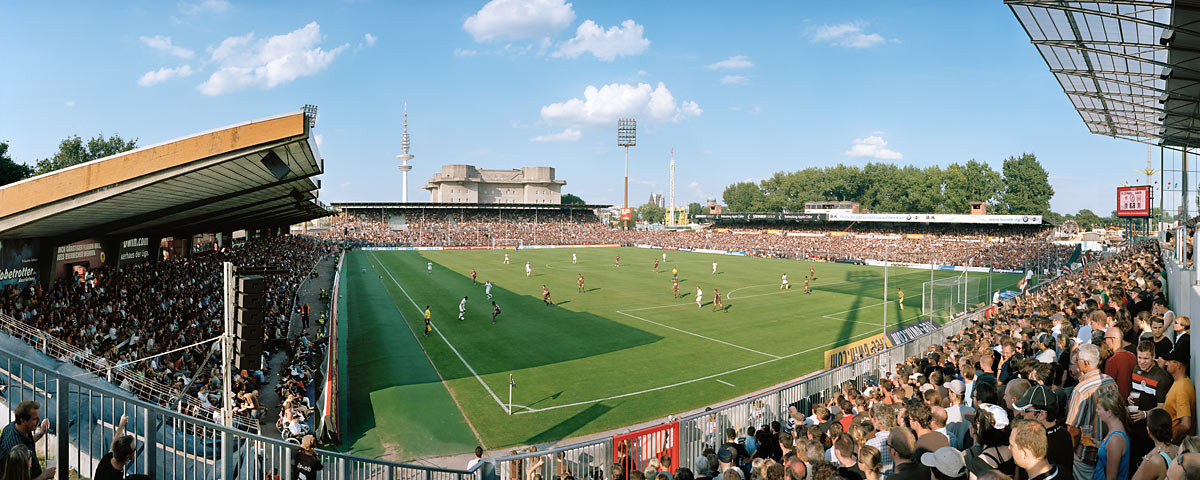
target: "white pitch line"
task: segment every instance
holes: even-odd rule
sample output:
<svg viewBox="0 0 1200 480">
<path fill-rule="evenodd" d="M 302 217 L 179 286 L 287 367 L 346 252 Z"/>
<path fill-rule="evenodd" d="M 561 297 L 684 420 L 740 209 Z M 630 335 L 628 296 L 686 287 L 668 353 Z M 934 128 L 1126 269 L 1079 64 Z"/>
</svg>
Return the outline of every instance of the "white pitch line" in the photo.
<svg viewBox="0 0 1200 480">
<path fill-rule="evenodd" d="M 713 379 L 716 381 L 723 384 L 727 385 L 731 387 L 735 387 L 736 386 L 732 384 L 721 380 L 719 379 Z"/>
<path fill-rule="evenodd" d="M 515 412 L 516 415 L 533 413 L 590 404 L 644 394 L 715 378 L 771 363 L 832 346 L 843 340 L 838 340 L 814 347 L 778 358 L 769 359 L 761 362 L 693 379 L 662 386 L 591 400 L 576 402 L 567 404 Z M 867 332 L 850 337 L 846 340 L 852 340 L 869 335 L 875 334 L 875 332 Z"/>
<path fill-rule="evenodd" d="M 506 413 L 510 413 L 505 403 L 501 401 L 497 395 L 484 381 L 474 369 L 443 334 L 437 326 L 431 322 L 434 330 L 443 340 L 478 381 Z M 395 278 L 386 267 L 383 269 L 389 276 L 396 285 L 409 300 L 419 313 L 423 313 L 419 306 L 411 297 L 404 288 Z M 382 268 L 383 265 L 372 251 L 372 255 Z"/>
<path fill-rule="evenodd" d="M 727 342 L 671 326 L 646 319 L 621 311 L 616 312 L 629 317 L 682 333 L 736 348 L 766 356 L 778 359 L 782 357 Z"/>
<path fill-rule="evenodd" d="M 852 320 L 838 317 L 835 316 L 859 310 L 876 307 L 891 302 L 881 302 L 879 303 L 835 313 L 824 315 L 824 317 L 829 319 L 834 320 L 858 323 L 873 325 L 879 325 L 879 322 L 868 322 L 856 320 Z"/>
</svg>

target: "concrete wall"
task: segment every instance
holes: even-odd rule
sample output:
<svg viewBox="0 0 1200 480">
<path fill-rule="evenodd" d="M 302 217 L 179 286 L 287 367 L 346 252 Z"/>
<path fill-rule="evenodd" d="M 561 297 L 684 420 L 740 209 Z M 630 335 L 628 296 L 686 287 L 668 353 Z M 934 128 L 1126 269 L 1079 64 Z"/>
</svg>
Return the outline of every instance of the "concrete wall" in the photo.
<svg viewBox="0 0 1200 480">
<path fill-rule="evenodd" d="M 1197 273 L 1195 263 L 1191 269 L 1184 267 L 1185 263 L 1176 259 L 1186 258 L 1184 247 L 1180 246 L 1173 251 L 1163 251 L 1166 258 L 1167 283 L 1166 288 L 1171 309 L 1178 315 L 1186 315 L 1195 322 L 1196 314 L 1200 312 L 1200 285 L 1197 285 Z M 1195 336 L 1190 336 L 1192 356 L 1190 360 L 1190 370 L 1193 380 L 1200 370 L 1200 363 L 1196 352 L 1200 351 L 1200 340 Z M 1196 386 L 1196 394 L 1200 399 L 1200 383 L 1193 381 Z M 1194 259 L 1200 260 L 1200 249 L 1192 255 Z M 1200 247 L 1200 241 L 1193 244 Z M 1199 413 L 1192 418 L 1200 418 Z"/>
</svg>

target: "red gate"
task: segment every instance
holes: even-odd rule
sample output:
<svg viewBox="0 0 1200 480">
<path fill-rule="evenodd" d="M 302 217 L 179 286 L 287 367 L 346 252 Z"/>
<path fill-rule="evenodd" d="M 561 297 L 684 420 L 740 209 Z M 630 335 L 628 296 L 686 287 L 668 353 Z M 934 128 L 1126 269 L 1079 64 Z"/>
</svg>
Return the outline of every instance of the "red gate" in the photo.
<svg viewBox="0 0 1200 480">
<path fill-rule="evenodd" d="M 631 471 L 643 471 L 652 459 L 668 460 L 662 467 L 663 471 L 673 472 L 680 466 L 678 441 L 679 435 L 679 429 L 678 422 L 671 422 L 628 433 L 613 436 L 613 461 L 622 471 L 624 478 L 628 478 Z"/>
</svg>

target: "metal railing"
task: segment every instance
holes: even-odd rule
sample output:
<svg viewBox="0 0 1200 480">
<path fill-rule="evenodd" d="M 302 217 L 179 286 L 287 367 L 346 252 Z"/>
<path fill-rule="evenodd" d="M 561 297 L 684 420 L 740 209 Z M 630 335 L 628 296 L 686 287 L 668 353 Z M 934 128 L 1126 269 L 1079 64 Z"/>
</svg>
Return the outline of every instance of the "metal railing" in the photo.
<svg viewBox="0 0 1200 480">
<path fill-rule="evenodd" d="M 647 430 L 670 430 L 678 436 L 667 441 L 678 445 L 678 458 L 672 458 L 671 470 L 680 467 L 691 467 L 691 462 L 707 447 L 716 448 L 723 440 L 723 432 L 728 426 L 742 431 L 746 426 L 768 425 L 774 421 L 787 422 L 789 407 L 794 406 L 806 416 L 812 414 L 812 408 L 826 400 L 849 381 L 862 391 L 867 381 L 877 380 L 881 372 L 887 371 L 910 356 L 917 355 L 953 336 L 960 334 L 969 323 L 975 321 L 983 312 L 982 308 L 957 316 L 929 334 L 835 369 L 815 373 L 785 386 L 654 427 Z M 518 453 L 495 458 L 496 472 L 505 480 L 534 480 L 533 475 L 538 474 L 546 480 L 562 477 L 564 473 L 594 480 L 611 480 L 615 469 L 628 469 L 630 464 L 641 468 L 649 458 L 658 456 L 659 448 L 628 448 L 626 452 L 614 451 L 614 436 L 542 451 Z M 665 441 L 652 435 L 644 435 L 640 441 Z M 627 456 L 629 465 L 622 464 Z"/>
<path fill-rule="evenodd" d="M 126 433 L 136 438 L 136 455 L 128 473 L 146 474 L 152 478 L 255 480 L 266 478 L 291 478 L 297 446 L 283 441 L 251 434 L 193 418 L 132 397 L 126 392 L 95 377 L 78 378 L 79 368 L 41 355 L 30 347 L 0 334 L 0 387 L 3 391 L 0 401 L 10 412 L 22 401 L 31 400 L 39 402 L 41 416 L 51 421 L 50 431 L 40 442 L 38 453 L 48 466 L 57 467 L 57 479 L 91 477 L 101 457 L 108 452 L 115 434 L 114 427 L 123 415 L 128 417 Z M 478 466 L 470 470 L 444 469 L 375 460 L 319 450 L 315 453 L 325 467 L 315 475 L 317 479 L 346 479 L 465 480 L 477 478 Z"/>
<path fill-rule="evenodd" d="M 0 331 L 19 339 L 47 356 L 72 364 L 84 370 L 106 378 L 111 382 L 132 393 L 139 399 L 165 406 L 176 406 L 179 411 L 196 416 L 208 411 L 195 396 L 181 395 L 177 389 L 148 378 L 132 364 L 112 366 L 107 359 L 70 344 L 52 335 L 5 314 L 0 312 Z M 245 430 L 257 430 L 257 421 L 245 414 L 237 414 L 233 417 L 234 425 Z"/>
</svg>

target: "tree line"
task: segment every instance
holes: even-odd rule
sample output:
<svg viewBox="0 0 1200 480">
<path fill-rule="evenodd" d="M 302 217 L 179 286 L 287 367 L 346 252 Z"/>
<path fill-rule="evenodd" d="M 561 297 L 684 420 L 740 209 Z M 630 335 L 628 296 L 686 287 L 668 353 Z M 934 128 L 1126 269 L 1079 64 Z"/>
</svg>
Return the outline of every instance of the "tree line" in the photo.
<svg viewBox="0 0 1200 480">
<path fill-rule="evenodd" d="M 802 212 L 806 201 L 847 201 L 859 203 L 862 209 L 874 212 L 951 213 L 969 213 L 970 203 L 977 200 L 986 203 L 989 213 L 1043 215 L 1050 211 L 1050 200 L 1054 194 L 1046 172 L 1034 154 L 1026 154 L 1003 160 L 1001 171 L 994 170 L 985 162 L 970 160 L 964 164 L 954 163 L 946 167 L 934 166 L 924 168 L 883 163 L 869 163 L 862 167 L 841 164 L 831 167 L 813 167 L 791 172 L 779 172 L 757 183 L 740 181 L 724 189 L 723 198 L 728 210 L 738 212 Z"/>
<path fill-rule="evenodd" d="M 7 141 L 0 141 L 0 186 L 43 174 L 135 149 L 138 138 L 127 140 L 116 134 L 106 137 L 101 133 L 85 141 L 77 135 L 70 136 L 60 142 L 58 151 L 51 157 L 35 160 L 33 165 L 17 162 L 9 155 L 9 145 Z"/>
</svg>

